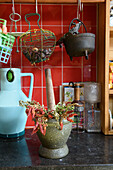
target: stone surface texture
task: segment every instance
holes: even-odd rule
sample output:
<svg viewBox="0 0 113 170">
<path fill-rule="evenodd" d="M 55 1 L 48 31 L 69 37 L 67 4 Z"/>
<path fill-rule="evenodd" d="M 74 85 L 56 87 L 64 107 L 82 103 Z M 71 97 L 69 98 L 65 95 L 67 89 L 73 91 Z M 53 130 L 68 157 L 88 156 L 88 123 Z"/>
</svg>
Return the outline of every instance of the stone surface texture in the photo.
<svg viewBox="0 0 113 170">
<path fill-rule="evenodd" d="M 78 134 L 74 131 L 72 131 L 67 143 L 69 150 L 69 154 L 65 157 L 61 159 L 49 159 L 41 157 L 40 157 L 38 153 L 40 145 L 41 144 L 39 140 L 37 135 L 35 133 L 32 137 L 31 134 L 32 130 L 31 129 L 27 129 L 25 133 L 25 137 L 21 139 L 0 139 L 0 170 L 15 169 L 19 170 L 20 169 L 24 170 L 37 169 L 52 170 L 56 169 L 67 170 L 67 169 L 71 170 L 75 169 L 80 170 L 112 170 L 113 168 L 113 136 L 105 136 L 104 134 L 100 133 L 80 133 Z"/>
</svg>

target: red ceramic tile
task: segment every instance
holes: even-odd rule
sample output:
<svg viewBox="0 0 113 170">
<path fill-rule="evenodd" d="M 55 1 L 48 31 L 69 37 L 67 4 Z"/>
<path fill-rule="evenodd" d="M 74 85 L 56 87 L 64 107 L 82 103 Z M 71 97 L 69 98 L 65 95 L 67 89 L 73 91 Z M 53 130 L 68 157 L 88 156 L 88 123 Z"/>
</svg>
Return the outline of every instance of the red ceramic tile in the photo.
<svg viewBox="0 0 113 170">
<path fill-rule="evenodd" d="M 69 33 L 69 26 L 63 26 L 63 37 L 65 33 L 66 34 L 68 31 Z"/>
<path fill-rule="evenodd" d="M 69 56 L 66 51 L 65 47 L 63 47 L 63 66 L 81 66 L 82 64 L 82 57 L 73 57 L 73 58 L 72 62 Z"/>
<path fill-rule="evenodd" d="M 85 57 L 84 55 L 83 59 L 83 65 L 86 66 L 91 65 L 92 66 L 96 66 L 96 51 L 92 52 L 92 53 L 88 55 L 88 61 Z"/>
<path fill-rule="evenodd" d="M 15 29 L 15 24 L 11 25 L 8 25 L 7 27 L 7 31 L 8 33 L 12 32 L 20 32 L 20 25 L 17 25 L 17 31 Z"/>
<path fill-rule="evenodd" d="M 43 88 L 43 104 L 46 108 L 47 106 L 47 99 L 46 92 L 46 88 Z"/>
<path fill-rule="evenodd" d="M 62 81 L 62 69 L 61 68 L 57 68 L 53 67 L 55 68 L 47 67 L 48 68 L 52 69 L 51 70 L 51 74 L 53 85 L 53 86 L 57 86 L 61 85 Z M 44 67 L 43 76 L 43 86 L 46 86 L 45 71 L 45 69 Z"/>
<path fill-rule="evenodd" d="M 10 61 L 9 59 L 7 63 L 4 63 L 0 62 L 0 68 L 10 68 Z"/>
<path fill-rule="evenodd" d="M 42 28 L 46 30 L 48 30 L 54 33 L 56 37 L 56 41 L 60 39 L 62 37 L 61 28 L 60 26 L 43 26 Z"/>
<path fill-rule="evenodd" d="M 96 67 L 86 66 L 83 68 L 83 79 L 84 83 L 86 81 L 96 81 Z"/>
<path fill-rule="evenodd" d="M 53 4 L 48 5 L 44 4 L 46 5 L 42 5 L 42 25 L 61 25 L 61 5 L 55 4 L 51 5 Z"/>
<path fill-rule="evenodd" d="M 94 81 L 95 82 L 97 78 L 96 75 L 96 67 L 92 67 L 91 77 L 92 75 L 91 80 L 92 81 Z"/>
<path fill-rule="evenodd" d="M 43 66 L 45 67 L 56 66 L 61 66 L 62 62 L 62 52 L 61 48 L 58 47 L 60 46 L 57 46 L 52 54 L 49 59 L 50 60 L 46 60 L 46 62 L 43 62 Z"/>
<path fill-rule="evenodd" d="M 88 33 L 92 33 L 96 35 L 95 36 L 96 38 L 97 29 L 96 25 L 94 26 L 86 26 L 87 31 Z M 85 29 L 83 29 L 83 32 L 85 32 Z"/>
<path fill-rule="evenodd" d="M 22 87 L 28 88 L 29 86 L 30 88 L 30 80 L 31 82 L 30 76 L 21 76 L 21 81 Z M 22 72 L 23 74 L 23 71 Z"/>
<path fill-rule="evenodd" d="M 59 95 L 59 87 L 55 88 L 54 88 L 55 100 L 55 102 L 56 104 L 60 102 Z"/>
<path fill-rule="evenodd" d="M 75 18 L 77 18 L 77 5 L 73 5 L 67 4 L 69 5 L 63 5 L 63 25 L 70 25 L 71 21 Z M 82 16 L 80 12 L 80 18 L 81 20 L 81 16 Z"/>
<path fill-rule="evenodd" d="M 21 88 L 24 94 L 28 97 L 29 95 L 29 88 L 24 88 L 21 86 L 23 88 Z"/>
<path fill-rule="evenodd" d="M 27 26 L 23 26 L 22 24 L 22 32 L 25 33 L 28 31 L 29 31 L 29 26 L 25 25 Z M 32 25 L 31 28 L 31 30 L 38 29 L 39 29 L 39 26 L 37 25 Z"/>
<path fill-rule="evenodd" d="M 41 70 L 39 68 L 35 68 L 34 67 L 30 68 L 23 68 L 21 69 L 22 73 L 32 73 L 34 78 L 33 88 L 34 87 L 41 86 Z M 23 78 L 23 86 L 28 87 L 30 86 L 30 77 L 28 76 L 24 77 Z"/>
<path fill-rule="evenodd" d="M 28 14 L 32 13 L 36 13 L 36 8 L 35 4 L 22 4 L 21 7 L 21 13 L 22 21 L 22 25 L 28 25 L 26 21 L 25 20 L 25 15 Z M 37 20 L 38 22 L 39 16 L 37 15 L 33 15 L 35 16 L 31 16 L 26 19 L 30 22 L 31 27 L 33 25 L 37 25 Z M 41 15 L 41 5 L 38 4 L 37 9 L 38 7 L 38 14 Z M 40 18 L 39 25 L 41 23 L 41 19 Z"/>
<path fill-rule="evenodd" d="M 34 100 L 38 102 L 42 105 L 42 89 L 40 88 L 34 88 L 33 91 L 32 100 Z"/>
<path fill-rule="evenodd" d="M 26 127 L 29 126 L 34 126 L 35 124 L 33 120 L 32 121 L 32 116 L 30 114 L 27 118 Z"/>
<path fill-rule="evenodd" d="M 9 17 L 10 14 L 13 13 L 12 8 L 12 4 L 8 4 L 4 3 L 6 4 L 0 4 L 0 18 L 7 20 L 7 25 L 10 25 L 11 23 L 11 21 Z M 14 5 L 15 9 L 15 13 L 21 14 L 20 13 L 20 5 L 18 4 L 16 4 Z M 17 25 L 20 25 L 20 21 L 19 22 L 18 20 Z"/>
<path fill-rule="evenodd" d="M 82 81 L 81 77 L 82 78 L 81 72 L 81 68 L 75 68 L 77 67 L 73 68 L 69 67 L 71 68 L 63 68 L 63 80 L 64 84 L 66 82 L 71 82 L 69 81 L 75 82 Z"/>
<path fill-rule="evenodd" d="M 95 26 L 96 24 L 97 9 L 97 4 L 84 4 L 83 11 L 83 23 L 86 25 L 91 26 Z"/>
<path fill-rule="evenodd" d="M 18 53 L 15 51 L 17 51 L 17 47 L 13 47 L 11 59 L 12 63 L 12 67 L 15 68 L 13 67 L 17 68 L 15 67 L 21 67 L 21 53 L 20 48 Z"/>
</svg>

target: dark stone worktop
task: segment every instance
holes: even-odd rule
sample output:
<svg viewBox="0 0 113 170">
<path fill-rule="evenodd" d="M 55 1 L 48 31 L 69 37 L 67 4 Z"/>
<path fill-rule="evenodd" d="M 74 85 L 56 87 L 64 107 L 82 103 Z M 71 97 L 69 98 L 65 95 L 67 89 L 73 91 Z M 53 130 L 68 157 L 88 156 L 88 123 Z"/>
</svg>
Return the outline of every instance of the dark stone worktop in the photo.
<svg viewBox="0 0 113 170">
<path fill-rule="evenodd" d="M 35 133 L 32 137 L 31 134 L 31 129 L 27 130 L 26 129 L 25 135 L 26 136 L 21 139 L 17 140 L 16 139 L 10 140 L 8 140 L 0 138 L 0 170 L 3 169 L 7 170 L 8 169 L 20 169 L 24 170 L 24 169 L 28 170 L 33 169 L 45 169 L 49 170 L 60 169 L 65 170 L 70 169 L 68 170 L 75 169 L 81 169 L 85 170 L 90 169 L 92 170 L 97 169 L 101 170 L 102 169 L 108 169 L 113 170 L 113 136 L 105 136 L 104 134 L 100 133 L 82 133 L 78 134 L 74 132 L 72 132 L 69 138 L 67 143 L 70 151 L 68 155 L 65 157 L 61 159 L 57 159 L 55 160 L 43 158 L 39 156 L 38 151 L 40 144 L 40 142 L 37 135 Z"/>
</svg>

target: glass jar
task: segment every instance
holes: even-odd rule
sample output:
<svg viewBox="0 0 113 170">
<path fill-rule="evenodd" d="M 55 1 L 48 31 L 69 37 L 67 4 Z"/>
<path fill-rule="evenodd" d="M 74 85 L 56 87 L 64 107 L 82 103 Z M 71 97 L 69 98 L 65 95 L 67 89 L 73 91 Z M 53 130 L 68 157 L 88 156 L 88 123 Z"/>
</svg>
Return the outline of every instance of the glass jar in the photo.
<svg viewBox="0 0 113 170">
<path fill-rule="evenodd" d="M 90 104 L 86 103 L 85 115 L 86 119 L 85 117 L 85 122 L 86 126 L 85 124 L 86 130 L 88 132 L 101 132 L 101 121 L 100 117 L 101 111 L 97 108 L 93 106 Z"/>
</svg>

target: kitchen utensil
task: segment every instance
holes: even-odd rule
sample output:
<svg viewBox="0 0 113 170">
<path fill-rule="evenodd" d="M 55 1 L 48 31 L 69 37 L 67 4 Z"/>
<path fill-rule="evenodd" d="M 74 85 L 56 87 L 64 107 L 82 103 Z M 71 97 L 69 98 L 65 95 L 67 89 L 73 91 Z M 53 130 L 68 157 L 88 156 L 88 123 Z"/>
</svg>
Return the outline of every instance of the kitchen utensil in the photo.
<svg viewBox="0 0 113 170">
<path fill-rule="evenodd" d="M 21 18 L 20 14 L 16 13 L 11 13 L 9 17 L 14 23 L 15 21 L 15 32 L 17 32 L 17 27 L 16 22 L 20 21 L 21 19 Z M 18 47 L 18 43 L 17 36 L 16 37 L 16 44 L 17 48 L 16 52 L 18 53 L 19 51 Z M 14 16 L 18 16 L 18 19 L 14 19 L 13 20 Z"/>
<path fill-rule="evenodd" d="M 85 101 L 92 104 L 99 103 L 101 100 L 101 87 L 100 83 L 92 82 L 87 82 L 86 84 L 85 82 L 84 89 L 84 97 Z"/>
<path fill-rule="evenodd" d="M 85 83 L 84 88 L 84 98 L 86 103 L 85 104 L 86 112 L 85 116 L 86 114 L 86 130 L 89 132 L 100 132 L 101 130 L 101 122 L 100 117 L 101 111 L 100 111 L 98 107 L 97 109 L 97 103 L 100 103 L 101 101 L 101 84 L 99 83 L 91 82 L 87 82 L 89 83 Z"/>
<path fill-rule="evenodd" d="M 52 32 L 51 31 L 42 29 L 39 24 L 40 16 L 38 13 L 32 13 L 25 15 L 25 20 L 29 25 L 29 30 L 25 33 L 20 36 L 20 39 L 19 39 L 22 50 L 22 51 L 25 56 L 31 63 L 31 64 L 35 64 L 40 62 L 42 61 L 46 61 L 52 54 L 55 48 L 56 40 L 55 34 Z M 26 19 L 29 17 L 33 16 L 36 15 L 39 17 L 37 22 L 39 29 L 35 29 L 31 30 L 30 22 Z"/>
<path fill-rule="evenodd" d="M 21 18 L 20 14 L 16 13 L 15 12 L 14 4 L 14 0 L 12 0 L 12 5 L 13 5 L 12 9 L 13 13 L 10 14 L 9 17 L 11 20 L 11 21 L 15 22 L 15 32 L 17 32 L 17 27 L 16 22 L 20 21 L 21 19 Z M 18 53 L 19 52 L 18 48 L 18 44 L 17 35 L 16 38 L 16 44 L 17 48 L 16 52 Z M 15 19 L 15 17 L 18 17 L 18 19 Z M 11 32 L 11 31 L 10 30 L 10 32 Z"/>
<path fill-rule="evenodd" d="M 74 18 L 71 22 L 69 26 L 69 32 L 68 32 L 61 38 L 56 42 L 56 45 L 61 45 L 59 44 L 64 43 L 65 48 L 67 53 L 70 57 L 71 61 L 73 58 L 74 57 L 85 56 L 86 59 L 88 59 L 88 55 L 94 51 L 95 47 L 95 35 L 91 33 L 87 33 L 87 30 L 83 22 L 80 20 L 76 18 Z M 78 31 L 81 25 L 83 25 L 85 29 L 86 33 L 79 33 Z M 78 23 L 73 22 L 75 21 L 78 21 Z M 74 28 L 73 26 L 74 24 Z"/>
<path fill-rule="evenodd" d="M 55 98 L 54 93 L 52 80 L 51 75 L 51 70 L 49 69 L 45 69 L 46 84 L 46 89 L 47 103 L 48 109 L 53 110 L 55 110 Z"/>
<path fill-rule="evenodd" d="M 26 101 L 31 100 L 33 87 L 33 74 L 31 73 L 21 73 L 19 68 L 12 68 L 10 71 L 10 68 L 1 68 L 0 71 L 0 135 L 1 137 L 10 138 L 18 137 L 24 134 L 26 132 L 24 131 L 27 118 L 27 116 L 25 112 L 25 108 L 23 108 L 20 106 L 19 105 L 19 100 L 23 100 Z M 21 77 L 25 76 L 30 76 L 31 78 L 29 94 L 28 98 L 22 91 L 21 88 Z"/>
<path fill-rule="evenodd" d="M 85 132 L 85 117 L 84 106 L 84 102 L 80 100 L 80 89 L 81 87 L 79 83 L 78 83 L 74 85 L 75 90 L 75 94 L 74 99 L 72 103 L 75 104 L 74 108 L 74 112 L 78 115 L 74 116 L 73 130 L 75 131 L 76 129 L 77 133 L 81 133 Z"/>
<path fill-rule="evenodd" d="M 5 34 L 2 32 L 0 32 L 0 62 L 5 63 L 7 63 L 11 54 L 12 49 L 15 39 L 15 37 L 9 34 L 10 33 Z M 6 26 L 6 23 L 7 21 L 3 19 L 0 19 L 0 23 L 4 25 L 3 26 L 7 27 Z"/>
</svg>

